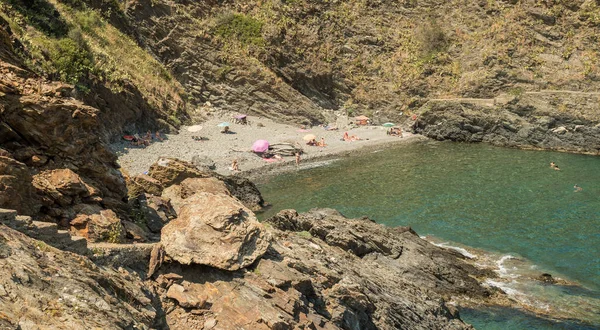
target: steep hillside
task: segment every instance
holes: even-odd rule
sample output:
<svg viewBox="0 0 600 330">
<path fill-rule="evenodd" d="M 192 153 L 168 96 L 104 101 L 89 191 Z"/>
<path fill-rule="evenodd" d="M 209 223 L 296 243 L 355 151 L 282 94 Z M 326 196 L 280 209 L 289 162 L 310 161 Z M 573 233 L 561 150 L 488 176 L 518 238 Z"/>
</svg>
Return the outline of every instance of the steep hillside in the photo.
<svg viewBox="0 0 600 330">
<path fill-rule="evenodd" d="M 307 0 L 285 1 L 263 1 L 191 2 L 186 1 L 170 2 L 131 1 L 126 13 L 141 27 L 143 41 L 173 70 L 175 75 L 195 97 L 225 106 L 235 104 L 257 112 L 274 111 L 278 108 L 260 109 L 265 94 L 271 95 L 270 88 L 289 86 L 323 109 L 345 109 L 350 113 L 375 114 L 376 119 L 397 119 L 399 113 L 417 108 L 430 98 L 453 97 L 491 98 L 499 94 L 545 89 L 597 90 L 600 83 L 597 31 L 600 21 L 600 8 L 597 1 L 392 1 L 315 1 Z M 237 94 L 241 84 L 254 86 L 252 93 L 260 92 L 258 96 Z M 296 105 L 293 99 L 288 99 L 289 104 Z M 269 87 L 256 83 L 260 80 Z"/>
<path fill-rule="evenodd" d="M 284 121 L 315 123 L 325 121 L 322 109 L 342 110 L 349 115 L 360 113 L 373 116 L 376 121 L 399 120 L 433 98 L 492 98 L 500 94 L 518 94 L 526 91 L 549 90 L 597 91 L 600 84 L 598 29 L 600 25 L 600 4 L 593 0 L 558 1 L 512 0 L 467 1 L 461 0 L 396 1 L 384 0 L 318 1 L 314 0 L 208 1 L 187 1 L 137 0 L 118 2 L 106 0 L 36 0 L 33 5 L 21 0 L 7 0 L 0 9 L 20 41 L 23 56 L 30 67 L 38 72 L 73 83 L 85 92 L 83 99 L 109 113 L 127 112 L 127 107 L 114 108 L 133 95 L 148 103 L 133 105 L 150 112 L 128 117 L 115 124 L 124 124 L 157 117 L 176 125 L 190 116 L 199 117 L 215 108 L 264 115 Z M 56 52 L 70 47 L 77 43 L 82 54 L 72 56 L 84 63 L 75 68 L 60 68 L 63 58 L 56 58 Z"/>
</svg>

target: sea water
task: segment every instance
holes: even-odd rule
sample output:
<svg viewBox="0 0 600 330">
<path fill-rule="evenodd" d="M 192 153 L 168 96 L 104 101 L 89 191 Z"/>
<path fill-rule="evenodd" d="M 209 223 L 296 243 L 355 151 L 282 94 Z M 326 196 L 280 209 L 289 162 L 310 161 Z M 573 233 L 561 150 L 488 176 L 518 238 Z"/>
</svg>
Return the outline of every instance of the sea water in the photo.
<svg viewBox="0 0 600 330">
<path fill-rule="evenodd" d="M 426 141 L 389 149 L 374 149 L 363 155 L 344 158 L 321 167 L 301 166 L 294 172 L 267 179 L 258 186 L 266 200 L 273 207 L 262 215 L 263 219 L 282 209 L 292 208 L 302 212 L 314 207 L 333 207 L 349 217 L 368 216 L 380 223 L 390 226 L 410 226 L 420 235 L 439 245 L 453 247 L 482 265 L 495 267 L 500 278 L 486 285 L 500 287 L 512 298 L 538 312 L 536 316 L 525 309 L 491 308 L 461 310 L 461 318 L 480 329 L 598 329 L 600 323 L 600 157 L 543 151 L 528 151 L 493 147 L 489 145 Z M 576 285 L 544 285 L 532 278 L 545 272 L 576 283 Z M 556 163 L 560 170 L 551 169 L 550 162 Z M 578 185 L 583 189 L 577 192 L 574 185 Z"/>
</svg>

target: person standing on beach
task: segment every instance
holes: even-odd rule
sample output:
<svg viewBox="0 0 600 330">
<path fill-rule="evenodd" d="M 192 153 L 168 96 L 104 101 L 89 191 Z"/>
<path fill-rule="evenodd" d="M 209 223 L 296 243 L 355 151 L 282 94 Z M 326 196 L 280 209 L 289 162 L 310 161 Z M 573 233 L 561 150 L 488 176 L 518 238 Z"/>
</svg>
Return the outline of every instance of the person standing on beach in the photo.
<svg viewBox="0 0 600 330">
<path fill-rule="evenodd" d="M 231 166 L 231 170 L 234 171 L 239 171 L 239 167 L 237 159 L 234 159 Z"/>
<path fill-rule="evenodd" d="M 296 165 L 299 166 L 300 162 L 301 158 L 300 160 L 300 154 L 301 153 L 297 152 L 296 151 L 295 156 Z"/>
</svg>

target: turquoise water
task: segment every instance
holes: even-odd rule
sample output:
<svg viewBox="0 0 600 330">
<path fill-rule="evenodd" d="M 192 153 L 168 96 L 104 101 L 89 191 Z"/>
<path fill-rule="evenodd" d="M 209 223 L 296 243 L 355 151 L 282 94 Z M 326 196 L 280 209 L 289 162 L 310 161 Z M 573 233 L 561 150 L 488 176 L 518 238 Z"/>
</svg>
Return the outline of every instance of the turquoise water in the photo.
<svg viewBox="0 0 600 330">
<path fill-rule="evenodd" d="M 333 207 L 349 217 L 368 216 L 380 223 L 392 226 L 409 225 L 422 236 L 432 235 L 438 240 L 453 242 L 488 251 L 504 258 L 497 262 L 501 267 L 505 258 L 523 262 L 521 266 L 512 264 L 507 270 L 505 285 L 527 296 L 526 300 L 535 304 L 537 294 L 544 304 L 557 305 L 548 307 L 548 314 L 560 313 L 560 318 L 569 317 L 581 318 L 585 323 L 555 323 L 536 325 L 532 315 L 520 324 L 527 329 L 584 329 L 600 325 L 600 187 L 600 157 L 540 151 L 528 151 L 498 148 L 482 144 L 474 145 L 443 142 L 424 142 L 392 149 L 376 150 L 366 155 L 342 159 L 321 167 L 301 168 L 296 172 L 275 177 L 259 185 L 265 199 L 274 206 L 262 218 L 286 208 L 305 211 L 313 207 Z M 507 274 L 518 267 L 526 267 L 533 273 L 546 272 L 581 284 L 582 291 L 567 289 L 534 287 L 520 280 L 507 280 L 521 275 Z M 496 325 L 506 314 L 498 319 L 485 311 L 466 311 L 464 319 L 477 325 L 477 329 L 497 329 Z M 549 162 L 554 162 L 562 169 L 556 172 L 549 167 Z M 574 192 L 575 183 L 582 187 L 582 191 Z M 505 323 L 505 329 L 521 327 Z"/>
</svg>

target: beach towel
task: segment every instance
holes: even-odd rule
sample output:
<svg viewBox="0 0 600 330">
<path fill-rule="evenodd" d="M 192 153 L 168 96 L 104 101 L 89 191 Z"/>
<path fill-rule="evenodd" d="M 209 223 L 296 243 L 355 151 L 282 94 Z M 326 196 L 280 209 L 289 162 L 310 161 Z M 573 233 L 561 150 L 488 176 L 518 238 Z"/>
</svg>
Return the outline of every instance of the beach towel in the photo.
<svg viewBox="0 0 600 330">
<path fill-rule="evenodd" d="M 301 129 L 297 130 L 297 132 L 309 132 L 309 130 L 304 129 Z"/>
</svg>

